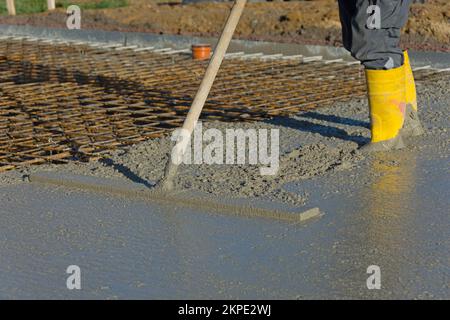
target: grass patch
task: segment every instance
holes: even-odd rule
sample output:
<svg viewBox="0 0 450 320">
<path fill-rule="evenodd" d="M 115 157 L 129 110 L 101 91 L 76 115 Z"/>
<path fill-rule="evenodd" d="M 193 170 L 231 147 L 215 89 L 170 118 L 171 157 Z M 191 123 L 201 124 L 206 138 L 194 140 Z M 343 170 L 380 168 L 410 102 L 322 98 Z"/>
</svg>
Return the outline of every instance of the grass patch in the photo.
<svg viewBox="0 0 450 320">
<path fill-rule="evenodd" d="M 66 8 L 71 5 L 78 5 L 82 9 L 103 9 L 123 7 L 128 6 L 128 0 L 104 0 L 82 1 L 81 3 L 77 3 L 77 0 L 56 0 L 56 8 Z M 47 0 L 15 0 L 16 14 L 26 14 L 39 13 L 47 11 Z M 8 14 L 5 0 L 0 0 L 0 14 Z"/>
<path fill-rule="evenodd" d="M 61 7 L 66 8 L 71 5 L 77 5 L 82 9 L 106 9 L 113 8 L 124 7 L 128 6 L 128 0 L 107 0 L 93 1 L 91 2 L 85 1 L 81 3 L 76 3 L 76 0 L 58 0 L 56 4 L 57 7 Z"/>
<path fill-rule="evenodd" d="M 17 14 L 26 14 L 42 12 L 46 10 L 47 10 L 47 1 L 45 0 L 15 0 L 16 15 Z M 2 1 L 0 0 L 0 14 L 6 14 L 8 13 L 6 3 L 6 1 Z"/>
</svg>

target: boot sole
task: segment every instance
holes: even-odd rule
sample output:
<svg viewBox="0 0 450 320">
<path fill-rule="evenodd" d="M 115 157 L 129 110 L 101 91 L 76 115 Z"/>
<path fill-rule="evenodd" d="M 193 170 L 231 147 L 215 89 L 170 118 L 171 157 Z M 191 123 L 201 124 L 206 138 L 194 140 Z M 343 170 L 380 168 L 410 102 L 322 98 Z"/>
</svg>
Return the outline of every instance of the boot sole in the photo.
<svg viewBox="0 0 450 320">
<path fill-rule="evenodd" d="M 402 137 L 402 132 L 399 132 L 399 133 L 395 138 L 383 141 L 372 143 L 367 144 L 360 148 L 361 151 L 366 153 L 377 152 L 382 152 L 401 149 L 405 147 L 405 144 Z"/>
<path fill-rule="evenodd" d="M 361 151 L 366 152 L 382 152 L 392 150 L 396 150 L 404 148 L 405 144 L 402 138 L 412 137 L 416 137 L 424 134 L 424 130 L 420 121 L 417 111 L 416 112 L 409 103 L 406 107 L 405 118 L 404 125 L 395 138 L 388 140 L 374 143 L 370 143 L 360 148 Z"/>
</svg>

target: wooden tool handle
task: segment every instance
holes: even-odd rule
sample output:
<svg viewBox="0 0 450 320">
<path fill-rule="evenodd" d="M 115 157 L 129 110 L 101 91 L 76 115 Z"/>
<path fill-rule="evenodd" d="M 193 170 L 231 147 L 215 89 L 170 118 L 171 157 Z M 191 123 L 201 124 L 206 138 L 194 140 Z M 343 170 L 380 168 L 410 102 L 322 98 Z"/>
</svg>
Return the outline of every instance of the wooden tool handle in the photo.
<svg viewBox="0 0 450 320">
<path fill-rule="evenodd" d="M 15 3 L 14 0 L 6 0 L 6 4 L 9 16 L 10 15 L 16 15 Z"/>
<path fill-rule="evenodd" d="M 218 43 L 216 47 L 198 91 L 194 99 L 186 119 L 183 125 L 183 129 L 186 129 L 191 134 L 198 120 L 205 103 L 210 91 L 221 65 L 233 35 L 243 11 L 247 0 L 236 0 Z"/>
<path fill-rule="evenodd" d="M 173 179 L 176 174 L 178 166 L 186 150 L 190 138 L 199 118 L 205 103 L 223 60 L 234 33 L 246 4 L 247 0 L 236 0 L 234 4 L 213 54 L 203 79 L 198 90 L 185 120 L 181 131 L 184 133 L 184 137 L 175 147 L 170 158 L 165 170 L 165 175 L 161 183 L 164 189 L 168 190 L 173 188 Z"/>
</svg>

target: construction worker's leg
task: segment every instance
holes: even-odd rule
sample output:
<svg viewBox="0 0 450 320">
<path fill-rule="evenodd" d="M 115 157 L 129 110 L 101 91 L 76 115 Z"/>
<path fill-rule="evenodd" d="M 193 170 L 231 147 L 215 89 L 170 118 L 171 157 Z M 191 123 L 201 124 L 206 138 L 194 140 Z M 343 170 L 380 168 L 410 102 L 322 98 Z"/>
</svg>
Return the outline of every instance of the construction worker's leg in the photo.
<svg viewBox="0 0 450 320">
<path fill-rule="evenodd" d="M 399 0 L 340 0 L 339 4 L 343 30 L 344 45 L 356 59 L 360 60 L 365 67 L 367 80 L 370 109 L 372 138 L 371 142 L 365 149 L 371 151 L 380 151 L 404 147 L 400 132 L 404 123 L 406 103 L 404 55 L 399 45 L 401 27 L 406 23 L 409 9 L 409 1 Z"/>
<path fill-rule="evenodd" d="M 399 45 L 400 37 L 400 30 L 407 21 L 409 9 L 409 4 L 410 0 L 339 0 L 339 4 L 343 33 L 344 45 L 351 53 L 353 57 L 360 61 L 366 68 L 374 70 L 392 69 L 402 66 L 404 61 L 403 52 Z"/>
<path fill-rule="evenodd" d="M 342 29 L 342 34 L 343 44 L 346 49 L 351 52 L 352 44 L 352 21 L 356 13 L 356 0 L 339 0 L 338 2 L 339 6 L 339 10 Z"/>
</svg>

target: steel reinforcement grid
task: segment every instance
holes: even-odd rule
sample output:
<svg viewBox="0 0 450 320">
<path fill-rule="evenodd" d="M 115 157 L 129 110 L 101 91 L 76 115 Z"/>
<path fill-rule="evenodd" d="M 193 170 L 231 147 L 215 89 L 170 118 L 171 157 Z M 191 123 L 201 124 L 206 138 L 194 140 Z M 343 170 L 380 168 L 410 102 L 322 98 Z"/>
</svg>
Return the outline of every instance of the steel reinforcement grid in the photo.
<svg viewBox="0 0 450 320">
<path fill-rule="evenodd" d="M 100 43 L 69 42 L 22 37 L 1 37 L 0 42 L 0 172 L 22 166 L 51 162 L 60 163 L 76 160 L 83 161 L 100 157 L 109 150 L 134 144 L 158 136 L 181 125 L 202 78 L 208 62 L 192 60 L 187 50 L 141 48 L 134 46 L 107 45 Z M 233 53 L 227 55 L 205 106 L 202 118 L 206 120 L 239 121 L 256 121 L 276 116 L 284 116 L 365 95 L 365 80 L 363 70 L 359 64 L 344 62 L 340 60 L 326 61 L 319 57 L 310 57 Z M 430 68 L 421 68 L 415 71 L 417 80 L 431 80 L 448 74 L 447 70 L 437 70 Z"/>
</svg>

